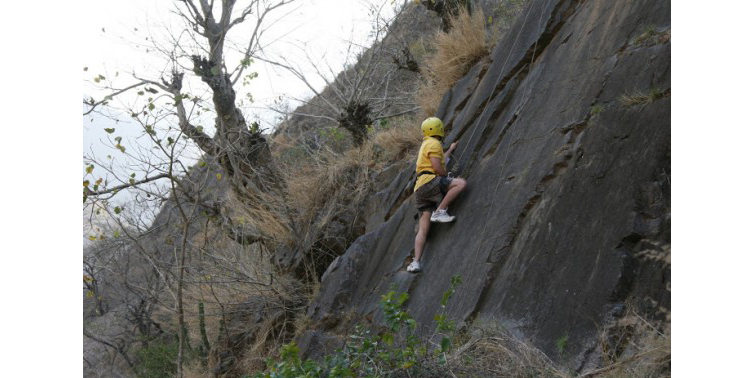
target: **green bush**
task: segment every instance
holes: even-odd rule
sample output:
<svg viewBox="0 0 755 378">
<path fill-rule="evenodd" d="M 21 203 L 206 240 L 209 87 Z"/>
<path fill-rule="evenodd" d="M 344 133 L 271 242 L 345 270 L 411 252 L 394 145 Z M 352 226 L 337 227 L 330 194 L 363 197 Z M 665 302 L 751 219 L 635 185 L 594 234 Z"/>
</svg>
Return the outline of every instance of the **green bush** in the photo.
<svg viewBox="0 0 755 378">
<path fill-rule="evenodd" d="M 178 352 L 178 342 L 175 340 L 170 342 L 160 341 L 155 341 L 151 343 L 146 347 L 142 348 L 136 352 L 136 356 L 135 371 L 138 378 L 168 378 L 173 377 L 176 371 L 176 364 Z"/>
<path fill-rule="evenodd" d="M 417 323 L 402 307 L 409 298 L 408 292 L 399 295 L 393 290 L 382 296 L 380 304 L 385 320 L 385 328 L 376 333 L 365 327 L 357 325 L 354 334 L 350 335 L 344 348 L 318 362 L 308 359 L 304 362 L 300 359 L 298 346 L 293 342 L 284 346 L 277 361 L 271 359 L 267 360 L 268 372 L 255 374 L 255 378 L 334 377 L 383 377 L 396 375 L 399 371 L 405 371 L 410 375 L 416 375 L 420 364 L 430 358 L 436 359 L 438 363 L 445 364 L 445 354 L 450 351 L 455 324 L 447 319 L 445 312 L 447 304 L 461 281 L 460 276 L 454 276 L 451 281 L 451 286 L 444 294 L 441 303 L 441 312 L 435 316 L 436 332 L 441 338 L 441 345 L 434 345 L 430 340 L 422 341 L 415 334 Z M 432 349 L 432 355 L 427 352 Z"/>
</svg>

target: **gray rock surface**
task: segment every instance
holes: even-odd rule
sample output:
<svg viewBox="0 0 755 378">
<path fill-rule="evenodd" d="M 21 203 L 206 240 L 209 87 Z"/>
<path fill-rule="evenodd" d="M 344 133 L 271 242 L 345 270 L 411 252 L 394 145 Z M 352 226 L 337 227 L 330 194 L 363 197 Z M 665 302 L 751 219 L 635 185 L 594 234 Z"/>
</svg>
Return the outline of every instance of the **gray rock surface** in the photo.
<svg viewBox="0 0 755 378">
<path fill-rule="evenodd" d="M 648 316 L 657 316 L 670 305 L 670 2 L 650 0 L 604 1 L 532 0 L 487 59 L 477 65 L 444 97 L 438 114 L 451 130 L 445 142 L 459 141 L 452 170 L 468 180 L 468 189 L 449 209 L 459 219 L 453 224 L 433 224 L 423 259 L 423 273 L 411 274 L 404 271 L 412 253 L 416 222 L 413 198 L 407 195 L 414 167 L 399 167 L 390 182 L 369 201 L 366 233 L 350 246 L 324 273 L 320 294 L 307 311 L 315 325 L 306 338 L 331 340 L 355 321 L 379 317 L 379 297 L 392 288 L 409 292 L 408 311 L 418 320 L 421 332 L 429 333 L 443 293 L 455 273 L 464 280 L 448 307 L 449 316 L 464 325 L 483 320 L 501 322 L 517 337 L 529 341 L 559 362 L 578 370 L 589 362 L 599 328 L 628 304 L 636 305 Z M 647 103 L 631 104 L 621 98 L 627 94 L 647 95 Z M 320 354 L 324 344 L 311 342 L 301 346 L 308 354 Z M 557 353 L 556 339 L 568 337 L 565 353 Z"/>
</svg>

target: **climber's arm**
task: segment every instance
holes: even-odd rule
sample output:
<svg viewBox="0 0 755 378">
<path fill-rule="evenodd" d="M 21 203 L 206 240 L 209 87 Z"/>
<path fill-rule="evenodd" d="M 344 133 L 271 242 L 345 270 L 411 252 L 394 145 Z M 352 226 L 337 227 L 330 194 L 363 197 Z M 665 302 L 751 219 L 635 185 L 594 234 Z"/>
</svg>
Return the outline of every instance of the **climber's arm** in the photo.
<svg viewBox="0 0 755 378">
<path fill-rule="evenodd" d="M 458 142 L 457 140 L 457 142 L 453 142 L 446 152 L 444 154 L 445 159 L 448 160 L 455 149 Z"/>
<path fill-rule="evenodd" d="M 430 158 L 432 166 L 436 174 L 440 176 L 447 176 L 447 172 L 443 166 L 441 162 L 440 158 L 432 156 Z"/>
</svg>

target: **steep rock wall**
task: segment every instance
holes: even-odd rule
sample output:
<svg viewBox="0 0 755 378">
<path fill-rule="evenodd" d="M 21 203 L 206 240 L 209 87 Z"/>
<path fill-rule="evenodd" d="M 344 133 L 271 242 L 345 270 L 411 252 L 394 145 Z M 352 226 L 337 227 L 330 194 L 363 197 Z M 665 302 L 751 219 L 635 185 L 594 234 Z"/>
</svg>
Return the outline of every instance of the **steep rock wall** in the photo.
<svg viewBox="0 0 755 378">
<path fill-rule="evenodd" d="M 476 65 L 443 99 L 438 114 L 450 130 L 445 142 L 459 141 L 452 170 L 468 180 L 468 190 L 451 207 L 450 212 L 459 218 L 453 224 L 433 224 L 423 259 L 423 272 L 415 275 L 404 271 L 413 251 L 416 212 L 411 194 L 413 166 L 394 167 L 384 190 L 376 194 L 368 207 L 367 230 L 323 275 L 320 293 L 307 312 L 316 325 L 299 340 L 312 356 L 339 342 L 335 335 L 342 333 L 356 320 L 379 318 L 378 297 L 392 288 L 409 292 L 408 311 L 418 320 L 421 332 L 429 333 L 443 293 L 455 273 L 464 280 L 448 307 L 449 316 L 461 323 L 492 321 L 505 325 L 515 336 L 528 341 L 577 370 L 590 361 L 599 329 L 624 312 L 630 303 L 649 316 L 660 316 L 670 308 L 670 2 L 650 0 L 604 1 L 535 0 L 523 11 L 509 33 L 496 46 L 489 59 Z M 556 339 L 567 337 L 566 351 L 557 352 Z M 634 101 L 623 95 L 638 94 Z"/>
</svg>

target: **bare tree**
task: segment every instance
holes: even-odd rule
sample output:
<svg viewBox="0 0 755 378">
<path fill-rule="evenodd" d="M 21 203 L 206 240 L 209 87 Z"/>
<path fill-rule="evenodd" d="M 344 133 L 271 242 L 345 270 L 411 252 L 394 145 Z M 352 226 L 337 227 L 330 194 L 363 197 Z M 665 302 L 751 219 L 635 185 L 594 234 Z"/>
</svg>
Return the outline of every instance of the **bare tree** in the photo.
<svg viewBox="0 0 755 378">
<path fill-rule="evenodd" d="M 127 105 L 127 110 L 145 129 L 154 143 L 163 148 L 167 139 L 160 138 L 156 130 L 158 122 L 174 124 L 181 135 L 189 139 L 208 159 L 219 163 L 235 195 L 245 206 L 275 214 L 266 221 L 278 223 L 273 227 L 266 227 L 256 236 L 246 233 L 249 240 L 273 242 L 277 240 L 266 229 L 292 230 L 294 225 L 285 202 L 285 192 L 265 138 L 259 130 L 249 125 L 236 102 L 236 91 L 233 87 L 242 79 L 247 80 L 251 77 L 245 74 L 251 63 L 252 57 L 261 49 L 260 38 L 266 27 L 265 20 L 272 12 L 294 0 L 251 0 L 238 8 L 236 0 L 181 0 L 176 3 L 175 12 L 185 24 L 184 30 L 164 44 L 155 44 L 154 50 L 163 53 L 168 61 L 167 69 L 157 78 L 144 78 L 135 73 L 136 83 L 122 88 L 111 88 L 111 93 L 98 101 L 92 98 L 84 101 L 85 115 L 97 111 L 103 106 L 111 105 L 115 98 L 134 91 L 141 95 L 153 94 L 141 108 Z M 127 180 L 116 186 L 108 186 L 101 182 L 96 190 L 85 186 L 85 197 L 108 195 L 129 187 L 134 187 L 165 179 L 172 168 L 168 167 L 161 172 L 152 174 L 137 180 Z M 224 59 L 230 44 L 227 38 L 231 30 L 247 23 L 252 24 L 247 40 L 239 50 L 243 59 L 234 65 Z M 200 93 L 192 94 L 184 89 L 185 71 L 190 71 L 202 81 L 211 95 L 206 103 Z M 200 108 L 215 114 L 214 135 L 208 134 L 201 125 L 195 124 Z M 125 153 L 122 140 L 116 139 L 114 146 Z M 157 100 L 168 99 L 168 105 L 163 108 Z"/>
</svg>

